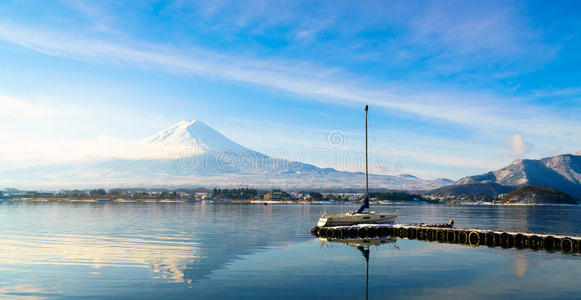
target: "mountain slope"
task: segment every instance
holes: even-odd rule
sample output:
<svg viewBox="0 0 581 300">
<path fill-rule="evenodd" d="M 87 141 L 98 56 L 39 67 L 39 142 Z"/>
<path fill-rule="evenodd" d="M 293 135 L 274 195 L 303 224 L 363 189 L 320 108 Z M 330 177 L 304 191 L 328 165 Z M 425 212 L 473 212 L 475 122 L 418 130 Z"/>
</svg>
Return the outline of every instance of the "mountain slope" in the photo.
<svg viewBox="0 0 581 300">
<path fill-rule="evenodd" d="M 495 183 L 506 186 L 514 186 L 530 185 L 543 186 L 567 193 L 577 198 L 581 199 L 581 155 L 575 154 L 565 154 L 552 157 L 549 157 L 538 160 L 527 159 L 517 160 L 505 167 L 501 169 L 480 175 L 466 177 L 457 181 L 454 185 L 460 185 L 484 183 Z"/>
<path fill-rule="evenodd" d="M 497 183 L 493 182 L 484 182 L 482 183 L 478 183 L 456 184 L 444 186 L 433 190 L 428 193 L 432 195 L 443 196 L 472 195 L 479 195 L 481 194 L 490 196 L 495 197 L 500 194 L 504 194 L 509 192 L 515 189 L 516 187 L 501 185 Z"/>
<path fill-rule="evenodd" d="M 364 174 L 359 172 L 344 172 L 329 168 L 320 168 L 310 164 L 286 160 L 268 156 L 235 143 L 217 131 L 200 121 L 184 121 L 141 141 L 144 147 L 154 146 L 164 152 L 174 153 L 175 148 L 179 150 L 173 158 L 147 159 L 110 159 L 102 161 L 83 162 L 43 166 L 0 172 L 0 185 L 13 185 L 37 188 L 50 187 L 66 188 L 71 187 L 104 186 L 118 187 L 126 186 L 249 186 L 267 188 L 362 188 L 365 178 Z M 369 174 L 370 185 L 375 188 L 406 189 L 430 189 L 453 183 L 447 179 L 426 180 L 410 175 L 393 176 Z"/>
<path fill-rule="evenodd" d="M 149 144 L 155 144 L 167 146 L 177 146 L 190 147 L 199 154 L 210 151 L 217 152 L 230 152 L 239 153 L 250 150 L 232 141 L 221 134 L 201 121 L 192 120 L 190 121 L 183 121 L 146 139 L 145 142 Z"/>
</svg>

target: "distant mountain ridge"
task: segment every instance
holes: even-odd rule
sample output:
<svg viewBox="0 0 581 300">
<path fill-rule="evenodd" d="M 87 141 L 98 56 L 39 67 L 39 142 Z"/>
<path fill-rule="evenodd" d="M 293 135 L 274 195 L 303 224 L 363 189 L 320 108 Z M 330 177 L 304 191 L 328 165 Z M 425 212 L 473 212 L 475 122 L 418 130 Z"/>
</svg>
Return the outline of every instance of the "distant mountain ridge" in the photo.
<svg viewBox="0 0 581 300">
<path fill-rule="evenodd" d="M 160 187 L 199 186 L 211 187 L 220 186 L 249 186 L 261 188 L 340 189 L 363 188 L 365 177 L 363 172 L 347 172 L 329 168 L 321 168 L 310 164 L 271 157 L 245 147 L 229 139 L 203 122 L 194 120 L 180 122 L 154 135 L 142 140 L 142 145 L 173 153 L 178 150 L 173 158 L 141 159 L 110 159 L 102 161 L 82 162 L 41 166 L 0 172 L 0 185 L 13 185 L 19 182 L 29 183 L 28 186 L 41 187 L 46 186 L 62 188 L 103 186 L 116 187 L 129 186 L 133 187 L 142 186 Z M 369 174 L 370 187 L 394 189 L 430 189 L 453 183 L 453 181 L 443 178 L 432 180 L 425 180 L 409 174 L 403 174 L 398 176 Z"/>
<path fill-rule="evenodd" d="M 429 192 L 429 194 L 441 196 L 469 195 L 480 195 L 480 194 L 492 196 L 494 197 L 500 194 L 504 194 L 512 191 L 516 189 L 516 187 L 508 186 L 499 184 L 495 182 L 484 182 L 480 183 L 466 183 L 458 184 L 458 183 L 441 187 L 433 190 Z"/>
<path fill-rule="evenodd" d="M 452 186 L 449 189 L 459 188 L 464 185 L 474 184 L 495 183 L 503 186 L 516 187 L 526 185 L 544 186 L 559 191 L 567 193 L 574 197 L 581 199 L 581 151 L 574 154 L 566 154 L 543 158 L 538 160 L 530 159 L 519 159 L 507 166 L 498 170 L 479 175 L 471 176 L 460 179 Z"/>
</svg>

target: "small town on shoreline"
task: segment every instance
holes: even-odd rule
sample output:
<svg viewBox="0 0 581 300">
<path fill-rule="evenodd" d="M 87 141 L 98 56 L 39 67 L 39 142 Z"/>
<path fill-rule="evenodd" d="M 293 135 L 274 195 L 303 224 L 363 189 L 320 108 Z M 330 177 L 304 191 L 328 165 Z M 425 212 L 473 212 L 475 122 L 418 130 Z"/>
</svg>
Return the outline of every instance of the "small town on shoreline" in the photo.
<svg viewBox="0 0 581 300">
<path fill-rule="evenodd" d="M 356 190 L 346 191 L 286 191 L 279 189 L 264 190 L 266 189 L 242 188 L 178 188 L 174 189 L 162 188 L 124 188 L 46 191 L 23 190 L 8 188 L 0 191 L 0 201 L 20 201 L 43 202 L 47 201 L 62 202 L 183 202 L 210 201 L 264 203 L 322 203 L 345 202 L 358 202 L 364 200 L 365 192 Z M 546 188 L 534 186 L 525 186 L 506 194 L 500 194 L 496 197 L 485 194 L 432 194 L 427 191 L 412 191 L 384 190 L 370 191 L 370 201 L 376 204 L 390 204 L 421 203 L 461 205 L 551 204 L 577 204 L 577 200 L 571 198 L 566 194 Z M 516 197 L 522 201 L 508 201 Z"/>
</svg>

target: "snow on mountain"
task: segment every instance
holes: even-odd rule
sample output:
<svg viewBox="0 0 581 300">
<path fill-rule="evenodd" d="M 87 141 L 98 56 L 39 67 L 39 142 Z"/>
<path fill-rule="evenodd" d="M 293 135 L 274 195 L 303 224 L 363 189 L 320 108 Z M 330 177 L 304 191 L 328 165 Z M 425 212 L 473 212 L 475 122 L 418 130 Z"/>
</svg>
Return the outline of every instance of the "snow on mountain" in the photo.
<svg viewBox="0 0 581 300">
<path fill-rule="evenodd" d="M 454 184 L 458 185 L 463 184 L 486 183 L 491 182 L 507 186 L 537 185 L 547 187 L 568 193 L 575 197 L 581 198 L 581 156 L 569 154 L 565 154 L 552 157 L 549 157 L 538 160 L 528 159 L 520 159 L 513 162 L 507 166 L 501 169 L 480 175 L 471 176 L 460 179 Z"/>
<path fill-rule="evenodd" d="M 404 178 L 415 179 L 419 177 L 410 174 L 402 173 L 403 174 L 399 174 L 398 177 Z"/>
<path fill-rule="evenodd" d="M 239 153 L 250 150 L 232 141 L 214 129 L 210 127 L 201 121 L 192 120 L 180 122 L 150 137 L 145 139 L 145 143 L 150 144 L 156 144 L 166 146 L 181 146 L 187 148 L 192 148 L 193 152 L 199 154 L 209 152 L 228 152 Z"/>
</svg>

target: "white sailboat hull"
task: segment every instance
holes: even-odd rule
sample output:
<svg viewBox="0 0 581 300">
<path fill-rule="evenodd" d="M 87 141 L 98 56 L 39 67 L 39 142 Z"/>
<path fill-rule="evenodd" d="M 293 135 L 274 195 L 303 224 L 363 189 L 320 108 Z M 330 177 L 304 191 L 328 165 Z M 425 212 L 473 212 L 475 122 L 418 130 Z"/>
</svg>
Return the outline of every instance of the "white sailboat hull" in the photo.
<svg viewBox="0 0 581 300">
<path fill-rule="evenodd" d="M 360 214 L 354 213 L 341 214 L 330 216 L 324 216 L 319 219 L 317 226 L 322 227 L 341 226 L 345 226 L 361 224 L 379 224 L 394 223 L 397 217 L 397 215 L 393 213 L 375 213 L 361 213 Z"/>
</svg>

